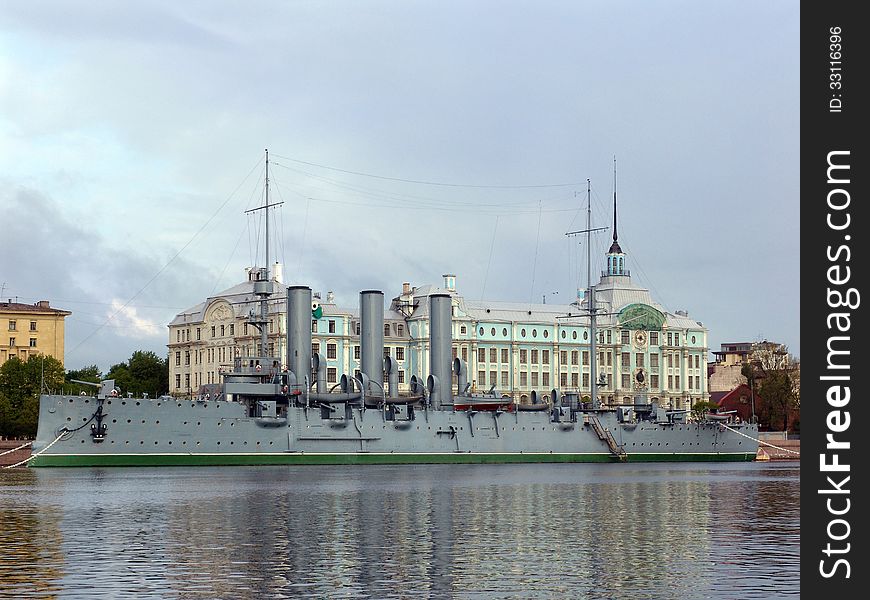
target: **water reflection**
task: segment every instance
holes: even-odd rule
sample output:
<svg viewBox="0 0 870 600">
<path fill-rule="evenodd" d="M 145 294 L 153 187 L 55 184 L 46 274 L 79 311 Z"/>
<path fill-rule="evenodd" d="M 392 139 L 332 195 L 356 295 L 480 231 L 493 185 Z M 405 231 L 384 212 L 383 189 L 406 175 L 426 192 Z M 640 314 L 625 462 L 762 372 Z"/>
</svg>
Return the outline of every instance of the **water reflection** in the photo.
<svg viewBox="0 0 870 600">
<path fill-rule="evenodd" d="M 611 598 L 769 598 L 798 593 L 799 475 L 797 465 L 497 465 L 259 468 L 23 470 L 0 477 L 0 596 L 27 597 L 261 598 L 266 597 L 356 598 L 479 597 L 555 598 L 568 597 Z"/>
</svg>

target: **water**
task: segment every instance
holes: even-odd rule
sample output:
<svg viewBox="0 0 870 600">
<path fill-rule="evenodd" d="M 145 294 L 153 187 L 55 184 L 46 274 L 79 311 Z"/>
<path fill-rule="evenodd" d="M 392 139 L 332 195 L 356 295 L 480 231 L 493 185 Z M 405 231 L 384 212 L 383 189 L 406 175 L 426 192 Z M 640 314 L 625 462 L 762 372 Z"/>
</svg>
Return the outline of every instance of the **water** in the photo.
<svg viewBox="0 0 870 600">
<path fill-rule="evenodd" d="M 630 465 L 463 465 L 108 469 L 36 469 L 0 472 L 0 597 L 145 598 L 772 598 L 799 594 L 799 472 L 798 463 L 735 463 L 714 465 L 682 464 Z"/>
</svg>

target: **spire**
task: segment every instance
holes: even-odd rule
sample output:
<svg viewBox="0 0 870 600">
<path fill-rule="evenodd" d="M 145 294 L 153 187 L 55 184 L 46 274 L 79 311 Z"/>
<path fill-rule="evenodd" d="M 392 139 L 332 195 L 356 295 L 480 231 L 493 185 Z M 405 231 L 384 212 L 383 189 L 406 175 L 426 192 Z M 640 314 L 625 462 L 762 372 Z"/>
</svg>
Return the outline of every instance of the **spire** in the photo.
<svg viewBox="0 0 870 600">
<path fill-rule="evenodd" d="M 614 183 L 613 206 L 613 242 L 608 252 L 609 253 L 623 253 L 618 243 L 617 222 L 617 185 L 616 162 L 616 158 L 614 155 Z"/>
</svg>

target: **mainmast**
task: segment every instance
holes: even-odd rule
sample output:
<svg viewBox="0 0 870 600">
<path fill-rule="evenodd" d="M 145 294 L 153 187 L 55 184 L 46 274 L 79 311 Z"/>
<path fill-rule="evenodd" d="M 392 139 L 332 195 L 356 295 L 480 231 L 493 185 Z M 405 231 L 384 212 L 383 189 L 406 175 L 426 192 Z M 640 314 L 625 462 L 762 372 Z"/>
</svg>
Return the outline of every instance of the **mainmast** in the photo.
<svg viewBox="0 0 870 600">
<path fill-rule="evenodd" d="M 598 409 L 600 405 L 597 396 L 597 353 L 596 344 L 597 340 L 596 325 L 595 290 L 591 283 L 591 233 L 607 229 L 606 227 L 592 228 L 591 223 L 591 181 L 587 177 L 587 228 L 583 230 L 565 233 L 569 237 L 580 234 L 586 233 L 587 261 L 587 286 L 586 290 L 587 308 L 590 319 L 590 334 L 591 338 L 590 347 L 590 399 L 594 410 Z"/>
<path fill-rule="evenodd" d="M 255 318 L 252 311 L 248 321 L 260 330 L 260 343 L 259 356 L 266 357 L 268 352 L 268 300 L 272 293 L 272 284 L 269 271 L 270 262 L 269 217 L 269 208 L 283 204 L 283 202 L 270 203 L 269 198 L 270 185 L 269 174 L 269 156 L 268 149 L 265 149 L 265 186 L 264 205 L 260 207 L 246 211 L 248 213 L 265 210 L 265 267 L 258 268 L 254 285 L 254 294 L 260 298 L 260 313 L 259 318 Z"/>
</svg>

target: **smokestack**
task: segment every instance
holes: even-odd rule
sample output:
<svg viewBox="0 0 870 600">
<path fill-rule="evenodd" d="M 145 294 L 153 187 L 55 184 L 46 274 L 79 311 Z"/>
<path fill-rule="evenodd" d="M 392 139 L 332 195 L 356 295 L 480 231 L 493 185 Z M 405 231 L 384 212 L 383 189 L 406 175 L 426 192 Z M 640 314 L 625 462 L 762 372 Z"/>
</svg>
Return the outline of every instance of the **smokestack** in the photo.
<svg viewBox="0 0 870 600">
<path fill-rule="evenodd" d="M 297 383 L 304 384 L 307 375 L 309 384 L 311 380 L 311 349 L 312 292 L 308 286 L 292 286 L 287 288 L 287 365 L 296 377 Z"/>
<path fill-rule="evenodd" d="M 438 380 L 438 393 L 433 395 L 431 401 L 433 409 L 438 409 L 443 405 L 452 405 L 452 306 L 450 294 L 431 294 L 430 299 L 430 374 Z"/>
<path fill-rule="evenodd" d="M 365 390 L 366 394 L 376 394 L 380 397 L 383 384 L 384 315 L 384 295 L 382 291 L 374 290 L 360 291 L 360 342 L 361 350 L 360 371 L 368 377 L 370 383 L 379 384 L 370 390 Z"/>
</svg>

